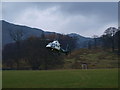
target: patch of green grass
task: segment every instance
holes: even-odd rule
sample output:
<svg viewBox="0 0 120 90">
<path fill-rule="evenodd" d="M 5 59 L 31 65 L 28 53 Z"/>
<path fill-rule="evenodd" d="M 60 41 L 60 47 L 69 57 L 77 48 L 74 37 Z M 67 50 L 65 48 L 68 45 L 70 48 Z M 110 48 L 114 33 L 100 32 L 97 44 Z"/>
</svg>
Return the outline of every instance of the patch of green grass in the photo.
<svg viewBox="0 0 120 90">
<path fill-rule="evenodd" d="M 118 86 L 118 69 L 90 69 L 86 70 L 57 70 L 35 71 L 3 71 L 3 88 L 117 88 Z"/>
<path fill-rule="evenodd" d="M 75 51 L 70 54 L 72 55 L 67 56 L 65 59 L 65 63 L 64 65 L 66 69 L 66 67 L 69 68 L 67 67 L 72 68 L 70 67 L 74 66 L 74 68 L 81 68 L 81 63 L 88 63 L 88 67 L 89 69 L 96 68 L 117 68 L 118 66 L 118 55 L 114 53 L 101 50 L 98 49 L 98 50 L 81 49 L 76 51 Z M 76 63 L 77 61 L 77 65 Z"/>
<path fill-rule="evenodd" d="M 0 70 L 0 90 L 2 87 L 2 70 Z"/>
</svg>

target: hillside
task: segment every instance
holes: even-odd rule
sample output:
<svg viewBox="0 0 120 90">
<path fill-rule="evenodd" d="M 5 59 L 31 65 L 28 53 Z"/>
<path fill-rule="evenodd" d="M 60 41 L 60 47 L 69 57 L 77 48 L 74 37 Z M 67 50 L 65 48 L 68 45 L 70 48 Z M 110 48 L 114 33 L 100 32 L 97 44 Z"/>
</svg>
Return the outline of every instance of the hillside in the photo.
<svg viewBox="0 0 120 90">
<path fill-rule="evenodd" d="M 80 49 L 78 50 L 77 50 L 73 52 L 69 55 L 66 57 L 65 56 L 65 61 L 64 68 L 70 68 L 77 69 L 81 69 L 81 65 L 84 64 L 86 64 L 88 68 L 88 69 L 97 68 L 117 68 L 118 66 L 118 58 L 117 54 L 113 53 L 109 51 L 105 51 L 98 49 L 94 50 L 96 49 L 92 50 L 91 48 L 91 50 L 85 49 Z"/>
<path fill-rule="evenodd" d="M 23 39 L 25 39 L 31 36 L 33 36 L 40 37 L 43 33 L 44 35 L 57 34 L 55 35 L 61 34 L 56 32 L 51 32 L 36 28 L 32 28 L 27 26 L 18 25 L 7 22 L 3 20 L 1 22 L 0 20 L 0 25 L 2 22 L 2 44 L 3 46 L 9 43 L 15 42 L 11 39 L 10 32 L 11 30 L 16 31 L 16 30 L 20 30 L 24 32 L 24 34 Z M 87 38 L 75 33 L 74 34 L 72 33 L 70 34 L 66 34 L 69 36 L 75 38 L 77 38 L 76 48 L 82 48 L 87 47 L 85 46 L 88 41 L 92 39 L 91 38 Z"/>
<path fill-rule="evenodd" d="M 5 21 L 0 21 L 1 24 L 2 22 L 2 43 L 3 45 L 13 42 L 13 41 L 10 36 L 10 32 L 11 30 L 15 31 L 16 30 L 23 30 L 25 34 L 23 38 L 24 39 L 25 39 L 32 35 L 33 36 L 40 36 L 42 34 L 43 30 L 34 28 L 29 28 L 31 27 L 17 25 L 10 23 L 9 23 Z"/>
<path fill-rule="evenodd" d="M 67 35 L 74 38 L 76 38 L 77 42 L 76 43 L 76 48 L 86 48 L 88 44 L 89 41 L 93 41 L 93 39 L 88 37 L 84 37 L 80 35 L 75 33 L 72 33 Z"/>
</svg>

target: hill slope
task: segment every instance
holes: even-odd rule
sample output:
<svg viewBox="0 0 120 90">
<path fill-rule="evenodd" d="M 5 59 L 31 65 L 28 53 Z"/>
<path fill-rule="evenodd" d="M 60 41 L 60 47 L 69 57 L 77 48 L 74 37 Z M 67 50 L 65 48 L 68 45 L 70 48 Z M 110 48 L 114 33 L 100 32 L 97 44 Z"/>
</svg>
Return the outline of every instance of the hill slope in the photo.
<svg viewBox="0 0 120 90">
<path fill-rule="evenodd" d="M 31 27 L 17 25 L 10 23 L 9 23 L 5 21 L 0 21 L 1 24 L 2 22 L 2 42 L 3 40 L 2 44 L 5 45 L 5 44 L 13 42 L 13 41 L 10 36 L 10 31 L 13 30 L 13 31 L 16 30 L 23 30 L 25 34 L 23 38 L 25 39 L 26 38 L 32 35 L 35 36 L 40 36 L 42 34 L 43 30 L 34 28 L 29 28 Z"/>
<path fill-rule="evenodd" d="M 118 58 L 117 54 L 111 52 L 105 51 L 98 49 L 94 50 L 96 49 L 92 50 L 91 48 L 91 50 L 87 49 L 80 49 L 78 50 L 77 50 L 73 52 L 69 55 L 66 57 L 65 62 L 64 68 L 72 68 L 79 69 L 83 68 L 81 66 L 82 64 L 86 64 L 88 68 L 88 69 L 95 68 L 117 68 L 118 66 Z"/>
<path fill-rule="evenodd" d="M 75 33 L 72 33 L 67 35 L 74 38 L 76 38 L 77 42 L 76 43 L 76 48 L 86 48 L 88 44 L 88 43 L 91 39 L 92 42 L 92 38 L 84 37 L 80 35 Z"/>
<path fill-rule="evenodd" d="M 10 32 L 11 30 L 16 31 L 16 30 L 20 30 L 24 31 L 25 35 L 24 35 L 23 39 L 25 39 L 31 36 L 35 36 L 40 37 L 43 32 L 45 35 L 54 34 L 52 33 L 56 34 L 60 34 L 61 33 L 51 32 L 47 32 L 43 30 L 35 28 L 33 28 L 26 26 L 17 25 L 7 22 L 3 20 L 2 21 L 1 19 L 0 24 L 2 24 L 2 42 L 3 46 L 6 44 L 11 43 L 14 41 L 11 39 Z M 87 46 L 85 46 L 88 41 L 92 39 L 91 38 L 87 38 L 79 35 L 79 34 L 72 33 L 70 34 L 66 34 L 69 36 L 74 38 L 78 38 L 77 39 L 76 47 L 79 48 L 83 48 Z"/>
</svg>

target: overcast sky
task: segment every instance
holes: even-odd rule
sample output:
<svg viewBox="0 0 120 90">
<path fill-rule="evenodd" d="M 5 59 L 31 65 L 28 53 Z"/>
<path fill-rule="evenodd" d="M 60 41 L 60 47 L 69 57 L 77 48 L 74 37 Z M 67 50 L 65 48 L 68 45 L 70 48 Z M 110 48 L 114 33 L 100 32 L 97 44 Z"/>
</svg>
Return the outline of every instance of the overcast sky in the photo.
<svg viewBox="0 0 120 90">
<path fill-rule="evenodd" d="M 107 29 L 109 27 L 116 27 L 117 29 L 118 23 L 118 3 L 116 2 L 74 2 L 33 2 L 3 2 L 2 5 L 2 19 L 15 24 L 23 25 L 36 28 L 42 29 L 46 31 L 50 31 L 55 32 L 67 34 L 70 33 L 77 33 L 83 36 L 90 37 L 94 35 L 102 35 L 106 28 Z"/>
</svg>

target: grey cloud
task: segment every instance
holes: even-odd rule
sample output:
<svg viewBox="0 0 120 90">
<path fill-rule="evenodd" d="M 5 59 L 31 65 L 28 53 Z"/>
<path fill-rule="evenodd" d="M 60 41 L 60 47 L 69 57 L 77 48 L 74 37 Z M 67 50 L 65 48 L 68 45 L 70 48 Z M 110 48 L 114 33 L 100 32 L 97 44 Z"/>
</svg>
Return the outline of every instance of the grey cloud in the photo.
<svg viewBox="0 0 120 90">
<path fill-rule="evenodd" d="M 43 18 L 42 20 L 46 19 L 45 20 L 46 22 L 42 23 L 42 21 L 39 21 L 38 19 L 36 24 L 41 23 L 41 25 L 45 26 L 45 24 L 48 25 L 48 30 L 50 29 L 51 30 L 53 29 L 57 31 L 55 32 L 62 32 L 66 33 L 73 32 L 73 31 L 87 36 L 87 32 L 89 36 L 90 35 L 94 32 L 98 33 L 99 34 L 101 28 L 102 29 L 106 27 L 104 26 L 114 25 L 117 23 L 118 17 L 118 7 L 117 2 L 78 2 L 80 3 L 76 2 L 5 2 L 7 3 L 2 3 L 3 9 L 3 19 L 4 19 L 11 22 L 17 20 L 18 21 L 13 23 L 18 23 L 22 24 L 19 22 L 25 22 L 20 20 L 19 20 L 18 16 L 21 16 L 28 12 L 34 12 L 31 10 L 34 10 L 41 11 L 37 13 L 39 14 L 43 11 L 44 13 L 44 11 L 53 7 L 58 7 L 54 12 L 50 13 L 51 17 L 44 16 L 42 16 L 45 14 L 41 14 L 41 15 Z M 31 18 L 36 18 L 32 16 L 36 16 L 30 13 L 31 16 L 28 16 Z M 49 20 L 53 23 L 51 23 L 47 22 L 46 17 Z M 24 24 L 29 25 L 30 25 L 30 23 L 28 24 L 27 22 Z M 67 23 L 63 24 L 62 25 L 66 20 Z M 56 23 L 60 25 L 57 26 L 56 27 Z M 29 18 L 27 17 L 28 22 L 29 22 Z M 37 16 L 39 17 L 40 19 L 40 15 Z M 51 21 L 53 20 L 56 22 Z M 56 20 L 54 20 L 55 17 Z M 32 19 L 33 22 L 34 19 Z M 58 20 L 59 22 L 59 23 L 57 22 Z M 51 28 L 49 28 L 50 25 Z M 98 30 L 100 30 L 99 31 L 95 31 Z M 75 19 L 73 18 L 76 17 Z M 60 23 L 62 24 L 61 26 Z M 33 24 L 35 25 L 35 23 Z M 40 26 L 39 28 L 41 28 Z"/>
<path fill-rule="evenodd" d="M 71 15 L 76 14 L 84 14 L 82 15 L 96 14 L 106 16 L 112 18 L 110 17 L 116 16 L 116 14 L 118 11 L 118 7 L 117 2 L 59 2 L 61 3 L 55 2 L 57 3 L 53 2 L 8 2 L 10 3 L 4 2 L 3 5 L 3 12 L 4 12 L 7 10 L 4 10 L 4 7 L 4 6 L 8 8 L 5 8 L 6 9 L 8 9 L 7 12 L 17 13 L 16 14 L 20 11 L 23 11 L 24 9 L 31 8 L 35 8 L 37 9 L 44 10 L 51 7 L 56 6 L 60 6 L 59 11 L 60 12 L 63 14 Z"/>
<path fill-rule="evenodd" d="M 68 14 L 66 15 L 71 15 L 80 14 L 88 16 L 91 15 L 97 15 L 102 17 L 102 19 L 109 21 L 116 21 L 118 16 L 117 12 L 118 14 L 118 7 L 117 2 L 98 2 L 100 3 L 96 2 L 81 2 L 77 3 L 75 2 L 73 3 L 61 3 L 61 12 L 66 13 Z"/>
</svg>

